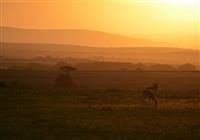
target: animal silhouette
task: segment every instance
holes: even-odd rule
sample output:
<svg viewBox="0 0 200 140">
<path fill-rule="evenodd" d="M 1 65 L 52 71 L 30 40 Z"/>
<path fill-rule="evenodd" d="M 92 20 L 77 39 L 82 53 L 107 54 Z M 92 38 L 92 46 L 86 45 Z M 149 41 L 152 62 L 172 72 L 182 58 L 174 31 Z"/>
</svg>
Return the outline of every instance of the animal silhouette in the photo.
<svg viewBox="0 0 200 140">
<path fill-rule="evenodd" d="M 158 92 L 157 91 L 159 87 L 157 83 L 153 85 L 154 86 L 148 87 L 142 92 L 142 94 L 144 99 L 149 99 L 153 101 L 156 107 L 158 106 L 158 104 L 157 99 L 156 99 L 154 94 Z"/>
</svg>

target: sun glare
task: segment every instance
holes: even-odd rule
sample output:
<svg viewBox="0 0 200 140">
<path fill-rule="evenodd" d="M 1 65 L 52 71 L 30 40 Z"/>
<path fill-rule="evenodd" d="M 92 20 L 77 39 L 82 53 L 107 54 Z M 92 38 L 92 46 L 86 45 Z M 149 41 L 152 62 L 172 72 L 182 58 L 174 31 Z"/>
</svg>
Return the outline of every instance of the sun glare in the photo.
<svg viewBox="0 0 200 140">
<path fill-rule="evenodd" d="M 171 4 L 185 5 L 191 5 L 199 3 L 198 2 L 198 0 L 162 0 L 160 1 L 165 2 Z"/>
<path fill-rule="evenodd" d="M 115 0 L 112 1 L 115 2 L 128 2 L 133 3 L 131 2 L 136 3 L 144 3 L 157 4 L 155 3 L 160 4 L 174 5 L 178 6 L 191 7 L 193 8 L 196 7 L 200 8 L 200 0 L 126 0 L 122 1 L 122 0 L 121 1 Z"/>
</svg>

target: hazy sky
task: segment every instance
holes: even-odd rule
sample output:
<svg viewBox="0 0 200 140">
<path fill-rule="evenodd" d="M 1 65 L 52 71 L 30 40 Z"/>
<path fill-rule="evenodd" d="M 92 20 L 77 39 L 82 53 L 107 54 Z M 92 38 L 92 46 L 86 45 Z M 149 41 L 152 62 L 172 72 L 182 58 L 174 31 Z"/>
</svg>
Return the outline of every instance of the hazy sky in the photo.
<svg viewBox="0 0 200 140">
<path fill-rule="evenodd" d="M 177 40 L 177 44 L 181 45 L 181 40 L 192 48 L 196 48 L 198 44 L 199 18 L 198 11 L 200 7 L 197 3 L 198 0 L 95 0 L 26 0 L 1 0 L 1 26 L 11 26 L 27 28 L 42 28 L 53 29 L 57 28 L 66 29 L 72 28 L 79 29 L 90 29 L 108 32 L 125 34 L 135 36 L 140 35 L 147 38 L 158 39 L 168 41 L 168 40 L 174 43 L 172 39 Z M 174 37 L 170 35 L 174 33 Z"/>
</svg>

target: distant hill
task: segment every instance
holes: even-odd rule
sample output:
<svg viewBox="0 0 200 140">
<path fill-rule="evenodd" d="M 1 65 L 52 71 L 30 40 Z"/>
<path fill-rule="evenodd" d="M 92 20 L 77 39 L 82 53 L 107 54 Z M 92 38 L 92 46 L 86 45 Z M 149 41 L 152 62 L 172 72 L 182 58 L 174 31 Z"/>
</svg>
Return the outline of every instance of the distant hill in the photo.
<svg viewBox="0 0 200 140">
<path fill-rule="evenodd" d="M 95 47 L 175 47 L 174 45 L 167 43 L 148 40 L 137 38 L 133 38 L 109 33 L 96 31 L 86 30 L 71 29 L 65 30 L 44 30 L 30 29 L 26 29 L 7 27 L 0 27 L 0 32 L 2 33 L 1 42 L 22 43 L 37 43 L 58 44 L 68 44 L 81 45 Z"/>
<path fill-rule="evenodd" d="M 51 44 L 41 44 L 19 43 L 1 43 L 1 48 L 3 45 L 4 49 L 4 53 L 6 57 L 10 57 L 27 58 L 41 56 L 64 57 L 68 57 L 88 59 L 94 60 L 107 61 L 124 62 L 139 63 L 137 62 L 146 63 L 150 63 L 173 64 L 177 64 L 190 63 L 195 65 L 199 65 L 200 59 L 199 54 L 200 54 L 199 50 L 195 50 L 175 48 L 171 48 L 145 47 L 119 48 L 100 48 L 83 46 L 64 44 L 65 45 Z"/>
</svg>

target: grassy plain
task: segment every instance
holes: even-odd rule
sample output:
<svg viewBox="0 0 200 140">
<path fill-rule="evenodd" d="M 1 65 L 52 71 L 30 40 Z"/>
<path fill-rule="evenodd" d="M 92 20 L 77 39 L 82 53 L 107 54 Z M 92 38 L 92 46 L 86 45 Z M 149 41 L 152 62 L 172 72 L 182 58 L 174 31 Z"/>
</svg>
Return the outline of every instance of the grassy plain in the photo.
<svg viewBox="0 0 200 140">
<path fill-rule="evenodd" d="M 54 87 L 53 82 L 58 72 L 50 71 L 0 71 L 0 78 L 8 83 L 9 88 L 0 88 L 0 140 L 53 140 L 57 139 L 76 140 L 170 140 L 200 140 L 200 73 L 196 72 L 75 72 L 70 75 L 78 87 L 77 89 L 62 89 Z M 141 97 L 141 92 L 145 87 L 150 85 L 155 82 L 159 83 L 160 87 L 159 93 L 156 95 L 159 103 L 158 108 L 155 108 L 151 102 L 144 104 Z"/>
</svg>

